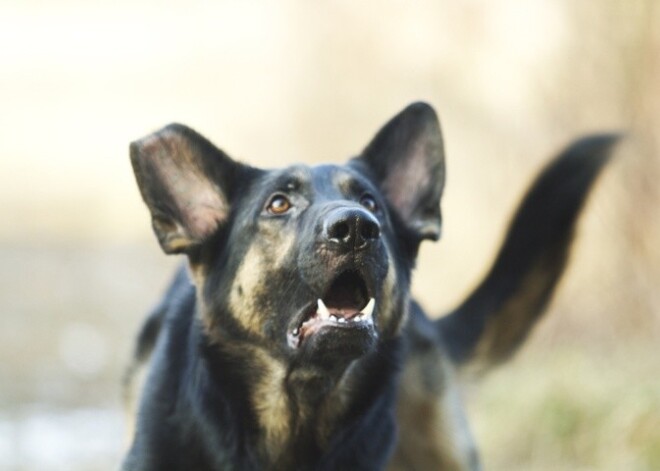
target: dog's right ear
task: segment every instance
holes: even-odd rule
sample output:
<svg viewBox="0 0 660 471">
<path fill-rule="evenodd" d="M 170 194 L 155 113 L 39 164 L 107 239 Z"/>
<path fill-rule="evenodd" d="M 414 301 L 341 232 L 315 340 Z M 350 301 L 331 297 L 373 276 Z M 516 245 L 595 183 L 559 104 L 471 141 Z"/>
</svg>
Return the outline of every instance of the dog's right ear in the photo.
<svg viewBox="0 0 660 471">
<path fill-rule="evenodd" d="M 445 176 L 443 141 L 439 121 L 434 109 L 428 104 L 420 102 L 408 106 L 383 126 L 358 158 L 353 159 L 351 164 L 367 171 L 378 185 L 388 201 L 409 229 L 418 243 L 425 239 L 438 240 L 441 232 L 441 222 L 440 201 L 444 186 Z"/>
<path fill-rule="evenodd" d="M 187 252 L 207 240 L 228 218 L 232 192 L 239 175 L 246 167 L 234 161 L 206 139 L 188 127 L 178 124 L 172 124 L 130 145 L 130 157 L 140 192 L 151 213 L 153 229 L 163 250 L 168 254 Z"/>
</svg>

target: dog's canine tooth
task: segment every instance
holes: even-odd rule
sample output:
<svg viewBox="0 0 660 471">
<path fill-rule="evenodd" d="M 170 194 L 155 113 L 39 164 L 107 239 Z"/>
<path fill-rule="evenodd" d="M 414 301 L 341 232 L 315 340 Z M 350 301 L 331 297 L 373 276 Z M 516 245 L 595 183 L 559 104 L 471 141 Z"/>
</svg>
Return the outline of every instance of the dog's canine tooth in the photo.
<svg viewBox="0 0 660 471">
<path fill-rule="evenodd" d="M 366 318 L 370 318 L 372 317 L 375 305 L 375 299 L 371 297 L 367 305 L 360 311 L 364 317 L 366 320 Z"/>
<path fill-rule="evenodd" d="M 322 300 L 322 299 L 318 298 L 317 303 L 317 311 L 322 319 L 326 319 L 326 320 L 330 318 L 330 313 L 327 307 Z"/>
<path fill-rule="evenodd" d="M 337 316 L 331 315 L 330 314 L 329 319 L 335 322 L 338 322 L 339 320 L 339 318 Z"/>
</svg>

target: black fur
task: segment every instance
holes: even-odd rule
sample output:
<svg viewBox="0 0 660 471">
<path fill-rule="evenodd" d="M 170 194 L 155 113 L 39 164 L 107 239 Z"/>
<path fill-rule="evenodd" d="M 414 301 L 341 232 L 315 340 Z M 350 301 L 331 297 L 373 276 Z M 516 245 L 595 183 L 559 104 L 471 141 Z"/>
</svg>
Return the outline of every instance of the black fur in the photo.
<svg viewBox="0 0 660 471">
<path fill-rule="evenodd" d="M 427 104 L 412 104 L 383 127 L 361 155 L 344 166 L 295 167 L 266 171 L 239 164 L 189 128 L 175 124 L 131 145 L 131 157 L 140 189 L 151 213 L 154 230 L 165 253 L 186 253 L 190 268 L 181 270 L 142 330 L 131 369 L 151 356 L 148 376 L 141 397 L 133 443 L 123 465 L 125 470 L 385 469 L 416 468 L 403 458 L 412 452 L 399 437 L 426 423 L 436 428 L 448 401 L 453 368 L 460 368 L 481 355 L 488 364 L 504 359 L 516 349 L 544 308 L 562 272 L 579 210 L 615 139 L 609 135 L 587 139 L 571 147 L 543 172 L 524 200 L 491 273 L 464 304 L 447 317 L 433 323 L 409 297 L 410 276 L 421 240 L 438 240 L 441 228 L 440 204 L 445 172 L 441 133 L 435 112 Z M 453 437 L 444 435 L 439 444 L 431 434 L 428 448 L 440 450 L 424 461 L 426 468 L 479 469 L 474 448 L 455 449 Z M 411 419 L 405 408 L 428 402 L 435 412 Z M 372 322 L 357 311 L 369 312 L 369 299 L 376 300 Z M 320 298 L 336 318 L 323 318 Z"/>
<path fill-rule="evenodd" d="M 436 322 L 437 327 L 445 341 L 453 361 L 460 364 L 470 360 L 489 323 L 495 329 L 501 326 L 516 331 L 514 337 L 500 348 L 494 347 L 480 355 L 485 367 L 507 359 L 525 339 L 531 327 L 544 310 L 562 274 L 568 259 L 570 244 L 575 231 L 575 223 L 594 180 L 610 159 L 612 148 L 620 137 L 613 134 L 603 134 L 580 139 L 571 145 L 547 166 L 532 185 L 512 221 L 503 245 L 491 269 L 477 289 L 455 311 Z M 524 280 L 535 269 L 540 269 L 546 278 L 541 287 L 526 303 L 526 314 L 523 318 L 515 319 L 517 313 L 505 308 L 507 302 L 516 297 L 522 297 L 519 292 Z"/>
</svg>

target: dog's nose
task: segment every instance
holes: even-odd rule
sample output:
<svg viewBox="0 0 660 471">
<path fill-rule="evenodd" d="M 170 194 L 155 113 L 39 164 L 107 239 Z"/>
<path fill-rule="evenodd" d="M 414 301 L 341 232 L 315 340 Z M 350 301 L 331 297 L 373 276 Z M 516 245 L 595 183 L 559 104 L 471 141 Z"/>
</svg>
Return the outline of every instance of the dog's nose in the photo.
<svg viewBox="0 0 660 471">
<path fill-rule="evenodd" d="M 376 217 L 366 210 L 359 208 L 336 208 L 327 215 L 324 224 L 324 234 L 327 240 L 333 244 L 337 244 L 345 249 L 362 250 L 368 247 L 380 238 L 380 225 Z"/>
</svg>

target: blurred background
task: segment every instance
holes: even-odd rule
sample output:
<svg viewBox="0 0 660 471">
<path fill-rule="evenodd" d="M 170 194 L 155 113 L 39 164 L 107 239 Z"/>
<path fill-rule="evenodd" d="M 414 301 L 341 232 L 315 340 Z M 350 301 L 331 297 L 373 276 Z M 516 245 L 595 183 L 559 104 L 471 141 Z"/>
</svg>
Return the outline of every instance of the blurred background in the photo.
<svg viewBox="0 0 660 471">
<path fill-rule="evenodd" d="M 603 130 L 625 130 L 630 136 L 592 194 L 580 224 L 571 264 L 547 315 L 516 359 L 466 389 L 466 403 L 486 470 L 643 470 L 660 469 L 660 132 L 660 3 L 650 0 L 606 0 L 587 2 L 564 0 L 441 0 L 369 2 L 316 2 L 261 0 L 182 2 L 115 1 L 105 6 L 93 2 L 24 0 L 0 3 L 0 446 L 0 470 L 116 470 L 125 442 L 119 383 L 140 320 L 157 299 L 179 259 L 162 255 L 155 241 L 129 165 L 128 143 L 173 120 L 191 125 L 235 157 L 260 166 L 278 166 L 296 162 L 340 162 L 361 150 L 381 124 L 414 99 L 431 102 L 440 114 L 446 141 L 448 184 L 443 202 L 444 224 L 442 243 L 424 246 L 413 288 L 428 311 L 440 315 L 459 303 L 489 266 L 509 217 L 531 178 L 555 152 L 580 134 Z"/>
</svg>

